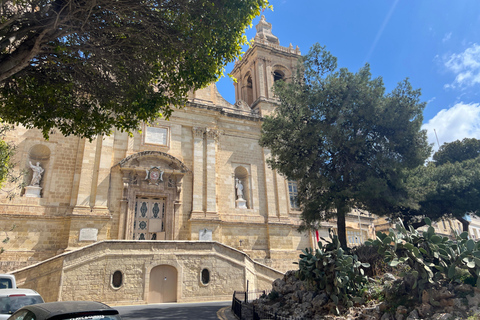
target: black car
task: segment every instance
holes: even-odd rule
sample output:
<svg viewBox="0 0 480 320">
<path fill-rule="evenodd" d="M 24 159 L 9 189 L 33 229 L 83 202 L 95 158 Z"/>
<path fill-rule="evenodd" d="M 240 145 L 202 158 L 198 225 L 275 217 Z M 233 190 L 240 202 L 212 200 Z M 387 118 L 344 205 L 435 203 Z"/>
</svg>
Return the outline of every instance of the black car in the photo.
<svg viewBox="0 0 480 320">
<path fill-rule="evenodd" d="M 8 320 L 121 320 L 121 318 L 118 311 L 102 303 L 89 301 L 71 301 L 67 302 L 54 302 L 25 306 L 14 313 Z"/>
</svg>

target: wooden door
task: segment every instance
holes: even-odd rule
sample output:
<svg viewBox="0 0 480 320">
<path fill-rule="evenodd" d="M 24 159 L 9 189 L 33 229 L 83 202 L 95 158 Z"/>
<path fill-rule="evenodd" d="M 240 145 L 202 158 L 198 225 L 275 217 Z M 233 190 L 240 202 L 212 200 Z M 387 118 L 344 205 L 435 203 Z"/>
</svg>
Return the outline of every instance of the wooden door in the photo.
<svg viewBox="0 0 480 320">
<path fill-rule="evenodd" d="M 133 236 L 133 240 L 165 240 L 165 199 L 144 199 L 138 198 L 135 204 Z"/>
<path fill-rule="evenodd" d="M 174 267 L 166 265 L 163 265 L 155 267 L 151 270 L 150 277 L 148 300 L 148 303 L 156 303 L 177 302 L 177 271 Z"/>
</svg>

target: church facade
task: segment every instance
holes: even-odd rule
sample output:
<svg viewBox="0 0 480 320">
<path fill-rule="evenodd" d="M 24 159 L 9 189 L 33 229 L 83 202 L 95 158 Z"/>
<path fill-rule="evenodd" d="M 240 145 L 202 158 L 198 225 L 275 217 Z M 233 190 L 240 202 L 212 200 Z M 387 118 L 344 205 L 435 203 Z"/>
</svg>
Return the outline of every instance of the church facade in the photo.
<svg viewBox="0 0 480 320">
<path fill-rule="evenodd" d="M 16 157 L 21 168 L 29 171 L 23 193 L 11 200 L 3 197 L 0 201 L 0 230 L 9 240 L 0 256 L 0 271 L 13 271 L 20 286 L 36 289 L 48 300 L 97 300 L 113 304 L 230 299 L 233 290 L 270 289 L 272 281 L 286 271 L 294 268 L 300 250 L 315 245 L 315 235 L 297 232 L 300 221 L 300 212 L 295 200 L 297 186 L 269 168 L 266 162 L 270 151 L 259 146 L 262 118 L 272 113 L 277 103 L 272 90 L 274 81 L 291 77 L 295 71 L 300 52 L 298 48 L 280 46 L 278 39 L 271 33 L 271 26 L 263 17 L 258 25 L 254 44 L 234 67 L 236 103 L 232 105 L 222 98 L 214 85 L 190 94 L 187 106 L 174 112 L 168 121 L 162 119 L 145 125 L 132 135 L 116 131 L 111 135 L 89 140 L 53 134 L 45 141 L 39 131 L 18 127 L 7 137 L 17 145 Z M 351 216 L 350 228 L 359 229 L 365 239 L 374 219 Z M 320 236 L 327 236 L 327 228 L 320 228 Z"/>
</svg>

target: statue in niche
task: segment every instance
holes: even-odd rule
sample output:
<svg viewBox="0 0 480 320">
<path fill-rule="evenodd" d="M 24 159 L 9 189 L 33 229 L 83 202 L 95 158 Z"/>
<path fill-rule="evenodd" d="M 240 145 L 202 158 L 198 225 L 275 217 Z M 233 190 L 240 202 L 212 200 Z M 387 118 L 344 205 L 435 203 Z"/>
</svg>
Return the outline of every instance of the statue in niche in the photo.
<svg viewBox="0 0 480 320">
<path fill-rule="evenodd" d="M 33 165 L 31 161 L 29 161 L 30 167 L 31 168 L 33 172 L 33 176 L 31 181 L 30 186 L 39 186 L 42 175 L 44 171 L 44 169 L 40 166 L 40 162 L 37 162 L 36 165 Z"/>
<path fill-rule="evenodd" d="M 241 181 L 237 177 L 236 180 L 236 187 L 237 199 L 239 200 L 243 200 L 243 190 L 244 188 Z"/>
</svg>

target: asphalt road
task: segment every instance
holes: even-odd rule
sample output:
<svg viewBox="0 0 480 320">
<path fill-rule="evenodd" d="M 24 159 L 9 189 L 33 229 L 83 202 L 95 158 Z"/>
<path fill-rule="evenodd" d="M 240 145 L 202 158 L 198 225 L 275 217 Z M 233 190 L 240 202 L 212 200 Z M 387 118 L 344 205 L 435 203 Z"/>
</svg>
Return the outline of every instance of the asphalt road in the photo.
<svg viewBox="0 0 480 320">
<path fill-rule="evenodd" d="M 223 307 L 231 305 L 231 301 L 224 301 L 220 302 L 192 303 L 168 303 L 131 306 L 121 306 L 115 307 L 119 312 L 123 320 L 155 320 L 160 319 L 183 320 L 218 320 L 217 312 Z"/>
</svg>

